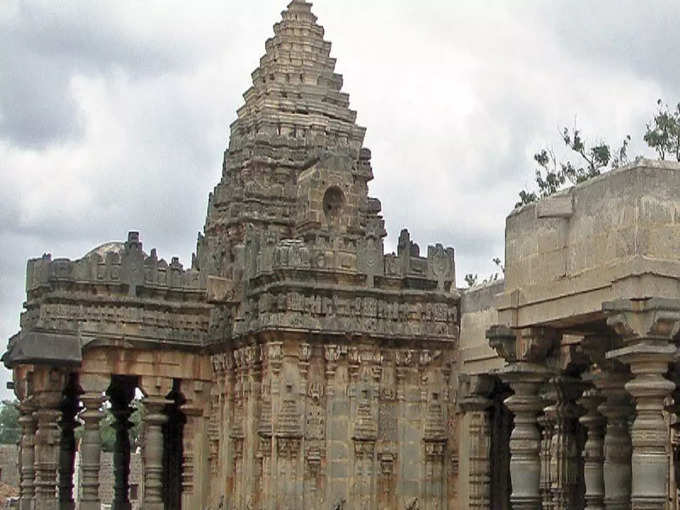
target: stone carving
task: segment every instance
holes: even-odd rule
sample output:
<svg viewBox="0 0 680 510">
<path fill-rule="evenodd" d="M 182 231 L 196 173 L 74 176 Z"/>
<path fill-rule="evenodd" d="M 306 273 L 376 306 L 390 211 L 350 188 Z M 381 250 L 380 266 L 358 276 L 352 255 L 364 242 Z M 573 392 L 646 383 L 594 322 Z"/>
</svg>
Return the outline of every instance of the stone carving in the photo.
<svg viewBox="0 0 680 510">
<path fill-rule="evenodd" d="M 209 198 L 204 232 L 199 234 L 191 268 L 185 269 L 177 258 L 164 260 L 153 250 L 146 254 L 137 232 L 130 233 L 126 242 L 103 245 L 77 260 L 42 258 L 28 262 L 27 302 L 20 335 L 14 337 L 4 361 L 15 370 L 18 385 L 27 385 L 36 366 L 53 366 L 75 377 L 86 369 L 124 379 L 131 388 L 138 380 L 149 412 L 144 418 L 144 508 L 321 508 L 334 502 L 353 509 L 396 508 L 407 502 L 436 510 L 446 506 L 447 455 L 455 450 L 449 429 L 454 419 L 448 386 L 459 335 L 461 294 L 456 290 L 454 250 L 440 245 L 429 246 L 425 257 L 406 229 L 401 233 L 396 254 L 384 254 L 385 223 L 378 200 L 369 196 L 368 185 L 373 178 L 370 150 L 363 148 L 365 129 L 358 126 L 322 30 L 306 1 L 293 0 L 277 24 L 236 119 L 224 157 L 222 179 Z M 46 391 L 33 388 L 22 396 L 22 498 L 26 504 L 55 501 L 59 407 L 41 401 Z M 105 389 L 84 395 L 87 460 L 100 445 L 95 435 Z M 95 462 L 84 468 L 84 504 L 97 505 Z M 409 472 L 427 473 L 427 485 L 400 476 L 400 462 L 409 463 Z M 124 474 L 125 442 L 120 432 L 117 471 Z M 120 405 L 118 427 L 123 430 L 129 405 Z M 119 501 L 124 505 L 125 484 L 118 484 Z M 44 345 L 57 346 L 49 359 Z M 64 468 L 70 461 L 70 449 L 64 456 Z"/>
</svg>

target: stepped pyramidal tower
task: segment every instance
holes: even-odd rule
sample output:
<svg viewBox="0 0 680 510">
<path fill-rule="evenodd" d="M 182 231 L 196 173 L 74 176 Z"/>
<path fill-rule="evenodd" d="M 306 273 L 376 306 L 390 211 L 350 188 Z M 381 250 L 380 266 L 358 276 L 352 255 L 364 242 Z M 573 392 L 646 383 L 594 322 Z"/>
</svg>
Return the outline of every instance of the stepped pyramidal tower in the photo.
<svg viewBox="0 0 680 510">
<path fill-rule="evenodd" d="M 221 180 L 209 198 L 207 219 L 190 270 L 145 251 L 136 232 L 126 242 L 105 244 L 76 261 L 46 257 L 28 262 L 26 309 L 20 333 L 12 338 L 3 362 L 14 371 L 14 387 L 22 406 L 21 509 L 73 508 L 74 429 L 82 423 L 86 431 L 81 442 L 81 510 L 99 509 L 99 439 L 97 428 L 108 400 L 116 420 L 114 509 L 129 509 L 129 420 L 134 392 L 141 391 L 144 410 L 142 505 L 143 509 L 316 509 L 451 508 L 455 497 L 456 458 L 452 407 L 460 296 L 455 287 L 454 249 L 431 246 L 424 257 L 405 229 L 400 235 L 397 254 L 384 254 L 385 230 L 380 201 L 367 195 L 373 176 L 370 151 L 363 146 L 365 129 L 358 126 L 322 28 L 307 2 L 293 0 L 275 27 L 230 134 Z"/>
</svg>

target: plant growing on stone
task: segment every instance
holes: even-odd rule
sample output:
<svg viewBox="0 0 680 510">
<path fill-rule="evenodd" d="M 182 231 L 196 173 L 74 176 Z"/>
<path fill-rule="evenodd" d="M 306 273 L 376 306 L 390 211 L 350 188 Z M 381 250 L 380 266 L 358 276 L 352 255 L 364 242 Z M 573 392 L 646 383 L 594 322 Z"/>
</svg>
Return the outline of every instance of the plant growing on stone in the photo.
<svg viewBox="0 0 680 510">
<path fill-rule="evenodd" d="M 469 288 L 471 288 L 477 285 L 478 279 L 478 275 L 476 274 L 466 274 L 464 278 L 466 283 L 467 284 Z"/>
<path fill-rule="evenodd" d="M 630 134 L 625 137 L 620 147 L 614 153 L 608 143 L 602 142 L 592 145 L 587 143 L 578 127 L 571 130 L 565 127 L 561 133 L 561 139 L 565 146 L 576 159 L 560 162 L 552 149 L 543 149 L 534 155 L 534 160 L 538 165 L 535 174 L 535 180 L 539 191 L 531 192 L 523 189 L 519 194 L 520 200 L 514 207 L 519 207 L 556 193 L 568 183 L 572 185 L 578 184 L 600 175 L 605 171 L 620 167 L 628 162 L 628 150 L 631 139 Z"/>
<path fill-rule="evenodd" d="M 647 124 L 644 139 L 648 146 L 655 150 L 660 160 L 664 160 L 671 159 L 676 161 L 680 161 L 680 102 L 672 111 L 660 98 L 657 102 L 658 109 L 652 121 Z"/>
<path fill-rule="evenodd" d="M 482 284 L 481 285 L 497 281 L 505 274 L 505 268 L 500 258 L 497 257 L 491 260 L 496 265 L 497 271 L 493 273 L 487 278 L 480 283 L 478 274 L 466 274 L 464 278 L 467 285 L 470 288 L 477 286 L 478 284 Z"/>
<path fill-rule="evenodd" d="M 628 151 L 632 137 L 627 135 L 618 149 L 613 152 L 609 143 L 601 142 L 591 146 L 587 143 L 579 129 L 575 128 L 571 130 L 564 128 L 561 133 L 562 141 L 576 160 L 559 161 L 554 152 L 549 149 L 543 149 L 534 155 L 534 161 L 539 165 L 535 172 L 536 191 L 521 190 L 519 194 L 520 200 L 514 207 L 520 207 L 551 195 L 563 188 L 568 183 L 573 185 L 586 181 L 607 171 L 629 163 Z M 657 102 L 657 111 L 652 120 L 647 125 L 643 138 L 646 144 L 657 153 L 658 159 L 680 161 L 680 102 L 672 109 L 660 99 Z"/>
</svg>

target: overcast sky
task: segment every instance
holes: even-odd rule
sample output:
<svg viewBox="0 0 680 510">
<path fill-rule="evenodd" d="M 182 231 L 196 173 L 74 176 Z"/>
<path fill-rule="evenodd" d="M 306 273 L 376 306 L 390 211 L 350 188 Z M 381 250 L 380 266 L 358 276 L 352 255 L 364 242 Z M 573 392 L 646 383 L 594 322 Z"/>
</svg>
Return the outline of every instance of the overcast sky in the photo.
<svg viewBox="0 0 680 510">
<path fill-rule="evenodd" d="M 504 219 L 516 201 L 517 192 L 533 182 L 532 154 L 544 145 L 559 148 L 558 127 L 577 124 L 588 137 L 616 142 L 631 133 L 635 155 L 644 151 L 641 135 L 659 97 L 673 103 L 680 100 L 680 3 L 676 0 L 420 0 L 318 0 L 313 8 L 326 30 L 360 124 L 368 128 L 366 146 L 372 149 L 375 178 L 370 192 L 382 201 L 389 234 L 387 246 L 391 250 L 403 226 L 422 247 L 437 241 L 456 248 L 459 286 L 465 273 L 492 273 L 492 258 L 503 254 Z M 204 219 L 208 193 L 218 181 L 229 128 L 275 23 L 286 0 L 96 0 L 0 0 L 0 339 L 3 343 L 18 330 L 26 259 L 47 253 L 76 259 L 101 242 L 124 239 L 128 230 L 140 230 L 146 250 L 156 246 L 166 259 L 178 254 L 187 266 Z M 3 389 L 7 371 L 0 371 Z"/>
</svg>

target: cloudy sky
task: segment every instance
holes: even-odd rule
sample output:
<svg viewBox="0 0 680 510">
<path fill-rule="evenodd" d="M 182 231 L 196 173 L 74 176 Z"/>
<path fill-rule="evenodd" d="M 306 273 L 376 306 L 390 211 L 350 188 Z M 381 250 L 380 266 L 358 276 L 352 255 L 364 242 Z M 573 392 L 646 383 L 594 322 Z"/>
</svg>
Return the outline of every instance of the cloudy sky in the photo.
<svg viewBox="0 0 680 510">
<path fill-rule="evenodd" d="M 393 248 L 400 229 L 407 226 L 421 247 L 436 241 L 456 247 L 459 283 L 466 272 L 486 274 L 493 270 L 492 258 L 503 254 L 504 218 L 515 203 L 517 191 L 533 183 L 532 153 L 544 146 L 559 148 L 558 127 L 576 124 L 595 141 L 618 141 L 630 132 L 635 155 L 644 152 L 641 134 L 658 98 L 679 102 L 680 64 L 680 5 L 677 0 L 420 0 L 316 0 L 314 10 L 325 28 L 360 124 L 368 128 L 366 145 L 372 149 L 375 178 L 371 193 L 382 200 L 389 233 L 388 248 Z M 124 239 L 128 230 L 140 230 L 147 249 L 155 246 L 166 259 L 177 254 L 188 265 L 198 231 L 202 228 L 209 190 L 218 182 L 229 128 L 263 50 L 286 0 L 97 0 L 0 0 L 0 339 L 2 343 L 18 329 L 26 259 L 44 254 L 77 258 L 101 242 Z"/>
</svg>

